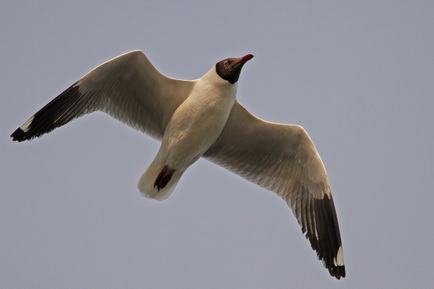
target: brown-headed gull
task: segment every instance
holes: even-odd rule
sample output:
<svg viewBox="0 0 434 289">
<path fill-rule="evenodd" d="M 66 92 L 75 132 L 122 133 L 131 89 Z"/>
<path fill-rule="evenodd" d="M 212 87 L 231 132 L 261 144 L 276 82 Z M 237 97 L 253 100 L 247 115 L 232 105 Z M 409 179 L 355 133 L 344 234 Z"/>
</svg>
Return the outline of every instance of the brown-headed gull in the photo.
<svg viewBox="0 0 434 289">
<path fill-rule="evenodd" d="M 145 196 L 161 200 L 168 197 L 187 168 L 201 157 L 208 159 L 259 185 L 276 193 L 286 201 L 296 217 L 304 234 L 330 274 L 338 279 L 345 276 L 344 258 L 337 217 L 325 167 L 311 139 L 301 126 L 272 123 L 259 119 L 246 110 L 236 99 L 237 83 L 243 65 L 254 56 L 249 54 L 241 58 L 228 58 L 219 62 L 200 78 L 195 80 L 182 80 L 170 78 L 161 74 L 141 51 L 132 51 L 108 61 L 95 68 L 50 102 L 30 118 L 11 135 L 14 141 L 29 140 L 49 132 L 83 115 L 99 110 L 161 141 L 161 146 L 155 158 L 140 178 L 138 188 Z"/>
</svg>

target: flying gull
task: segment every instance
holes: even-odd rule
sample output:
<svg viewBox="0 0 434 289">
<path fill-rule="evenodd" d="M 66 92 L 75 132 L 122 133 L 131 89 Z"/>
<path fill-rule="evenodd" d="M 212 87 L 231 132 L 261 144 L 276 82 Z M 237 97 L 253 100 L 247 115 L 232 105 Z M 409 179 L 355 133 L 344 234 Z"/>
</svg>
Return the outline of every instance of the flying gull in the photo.
<svg viewBox="0 0 434 289">
<path fill-rule="evenodd" d="M 301 126 L 272 123 L 259 119 L 244 108 L 236 99 L 237 83 L 243 65 L 254 57 L 250 53 L 241 58 L 228 58 L 220 61 L 198 80 L 181 80 L 167 77 L 159 72 L 141 51 L 132 51 L 101 64 L 71 86 L 31 117 L 11 135 L 14 141 L 30 140 L 52 131 L 76 118 L 95 111 L 101 111 L 161 141 L 161 146 L 156 156 L 139 180 L 138 188 L 147 197 L 162 200 L 168 197 L 187 168 L 202 157 L 218 164 L 252 182 L 277 193 L 291 208 L 305 236 L 330 274 L 338 279 L 345 276 L 345 270 L 342 245 L 336 213 L 325 167 L 311 139 Z"/>
</svg>

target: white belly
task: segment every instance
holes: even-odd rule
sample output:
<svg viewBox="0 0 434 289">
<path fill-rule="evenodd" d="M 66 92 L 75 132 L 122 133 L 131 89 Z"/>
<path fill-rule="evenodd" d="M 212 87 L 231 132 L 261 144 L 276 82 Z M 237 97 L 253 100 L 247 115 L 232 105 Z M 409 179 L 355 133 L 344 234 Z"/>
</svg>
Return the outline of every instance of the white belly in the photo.
<svg viewBox="0 0 434 289">
<path fill-rule="evenodd" d="M 218 90 L 219 94 L 214 92 L 218 89 L 205 87 L 203 90 L 195 90 L 195 93 L 189 96 L 185 102 L 180 105 L 173 115 L 167 126 L 160 149 L 162 154 L 164 164 L 173 169 L 177 169 L 186 168 L 195 162 L 215 141 L 223 130 L 235 100 L 236 87 L 228 90 Z"/>
</svg>

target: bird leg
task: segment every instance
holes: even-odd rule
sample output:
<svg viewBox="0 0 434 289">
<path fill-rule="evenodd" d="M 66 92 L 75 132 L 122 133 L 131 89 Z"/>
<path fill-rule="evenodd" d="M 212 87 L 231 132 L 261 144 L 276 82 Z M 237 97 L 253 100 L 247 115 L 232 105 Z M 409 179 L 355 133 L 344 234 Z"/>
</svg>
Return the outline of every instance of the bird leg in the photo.
<svg viewBox="0 0 434 289">
<path fill-rule="evenodd" d="M 168 167 L 166 166 L 164 166 L 159 174 L 156 179 L 154 183 L 154 188 L 158 188 L 157 189 L 159 192 L 161 188 L 162 189 L 168 184 L 172 177 L 175 171 L 175 169 L 168 169 Z"/>
</svg>

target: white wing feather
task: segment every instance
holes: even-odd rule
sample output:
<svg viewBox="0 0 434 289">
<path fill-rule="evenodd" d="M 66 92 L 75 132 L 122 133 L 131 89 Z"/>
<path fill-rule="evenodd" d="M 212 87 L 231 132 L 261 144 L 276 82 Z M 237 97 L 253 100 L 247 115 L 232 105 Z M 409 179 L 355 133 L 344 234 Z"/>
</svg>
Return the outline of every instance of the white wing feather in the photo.
<svg viewBox="0 0 434 289">
<path fill-rule="evenodd" d="M 339 228 L 331 192 L 325 167 L 312 141 L 305 130 L 301 126 L 277 124 L 264 121 L 254 116 L 237 102 L 233 108 L 222 134 L 204 156 L 210 160 L 269 190 L 273 191 L 283 198 L 291 208 L 312 247 L 333 276 L 339 278 L 345 276 L 344 266 Z"/>
</svg>

